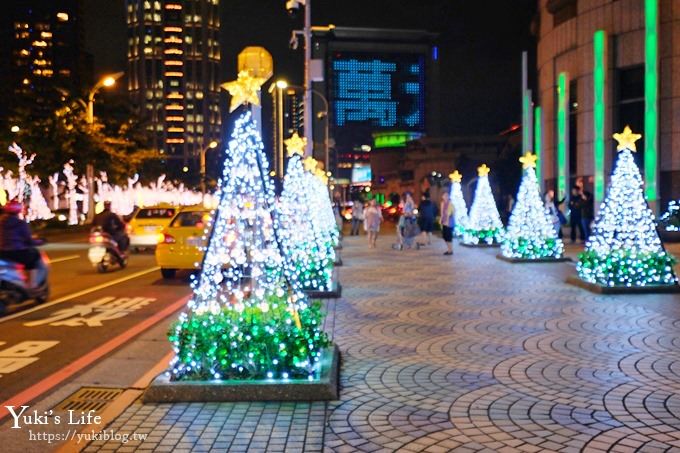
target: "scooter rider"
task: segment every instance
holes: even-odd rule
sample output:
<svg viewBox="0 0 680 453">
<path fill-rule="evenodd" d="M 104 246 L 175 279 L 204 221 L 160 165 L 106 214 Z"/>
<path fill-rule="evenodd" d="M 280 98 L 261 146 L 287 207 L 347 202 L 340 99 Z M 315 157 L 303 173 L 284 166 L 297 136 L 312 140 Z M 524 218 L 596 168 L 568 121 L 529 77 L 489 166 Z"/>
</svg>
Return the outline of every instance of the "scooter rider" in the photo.
<svg viewBox="0 0 680 453">
<path fill-rule="evenodd" d="M 111 236 L 116 242 L 120 251 L 123 252 L 128 249 L 129 239 L 125 231 L 125 225 L 118 215 L 111 211 L 111 201 L 104 201 L 104 210 L 100 213 L 96 215 L 93 222 L 93 226 L 101 227 L 103 231 Z"/>
<path fill-rule="evenodd" d="M 12 201 L 4 206 L 2 215 L 0 215 L 0 259 L 6 260 L 21 264 L 24 266 L 29 275 L 29 285 L 32 289 L 37 286 L 37 268 L 41 258 L 36 246 L 41 244 L 42 242 L 33 238 L 30 227 L 27 222 L 18 217 L 23 210 L 23 205 L 17 201 Z"/>
</svg>

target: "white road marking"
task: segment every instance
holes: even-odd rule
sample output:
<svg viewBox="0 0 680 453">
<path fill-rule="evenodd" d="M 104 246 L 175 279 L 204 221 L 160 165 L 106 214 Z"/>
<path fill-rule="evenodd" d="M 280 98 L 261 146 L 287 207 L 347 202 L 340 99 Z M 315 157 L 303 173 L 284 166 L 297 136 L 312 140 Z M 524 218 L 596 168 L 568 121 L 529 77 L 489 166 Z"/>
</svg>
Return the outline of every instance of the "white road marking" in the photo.
<svg viewBox="0 0 680 453">
<path fill-rule="evenodd" d="M 105 288 L 113 286 L 156 271 L 160 270 L 160 267 L 156 266 L 151 268 L 131 274 L 103 284 L 99 285 L 74 293 L 62 297 L 51 302 L 36 306 L 2 318 L 0 318 L 0 323 L 23 316 L 42 309 L 48 307 L 71 300 L 78 297 L 98 291 Z"/>
<path fill-rule="evenodd" d="M 62 257 L 52 259 L 51 257 L 49 260 L 50 264 L 66 261 L 75 259 L 80 258 L 80 255 L 70 255 Z"/>
</svg>

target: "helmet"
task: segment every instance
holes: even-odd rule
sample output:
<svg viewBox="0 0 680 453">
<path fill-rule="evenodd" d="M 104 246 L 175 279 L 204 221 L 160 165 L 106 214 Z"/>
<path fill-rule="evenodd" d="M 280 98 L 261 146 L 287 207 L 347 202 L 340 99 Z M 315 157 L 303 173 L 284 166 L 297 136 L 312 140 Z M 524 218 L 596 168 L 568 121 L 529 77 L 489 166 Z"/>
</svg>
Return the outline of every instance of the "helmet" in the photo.
<svg viewBox="0 0 680 453">
<path fill-rule="evenodd" d="M 17 201 L 10 201 L 3 208 L 4 212 L 12 214 L 20 214 L 23 210 L 23 204 Z"/>
</svg>

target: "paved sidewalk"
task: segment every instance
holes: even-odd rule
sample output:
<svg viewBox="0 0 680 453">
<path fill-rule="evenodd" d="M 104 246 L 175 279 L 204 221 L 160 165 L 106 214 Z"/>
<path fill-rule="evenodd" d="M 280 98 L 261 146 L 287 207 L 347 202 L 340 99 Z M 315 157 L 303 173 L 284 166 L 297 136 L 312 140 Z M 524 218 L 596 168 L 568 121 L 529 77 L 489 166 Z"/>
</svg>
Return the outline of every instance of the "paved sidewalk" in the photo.
<svg viewBox="0 0 680 453">
<path fill-rule="evenodd" d="M 390 249 L 391 237 L 380 238 L 378 249 L 367 249 L 363 238 L 345 237 L 341 273 L 344 297 L 335 305 L 334 336 L 342 352 L 341 401 L 327 403 L 132 404 L 108 429 L 121 433 L 150 433 L 145 442 L 92 442 L 85 451 L 421 451 L 434 452 L 457 451 L 574 451 L 680 451 L 680 297 L 676 295 L 598 296 L 562 283 L 574 269 L 571 263 L 513 265 L 495 259 L 496 249 L 455 248 L 454 258 L 441 256 L 444 249 L 440 239 L 427 249 L 400 251 Z"/>
</svg>

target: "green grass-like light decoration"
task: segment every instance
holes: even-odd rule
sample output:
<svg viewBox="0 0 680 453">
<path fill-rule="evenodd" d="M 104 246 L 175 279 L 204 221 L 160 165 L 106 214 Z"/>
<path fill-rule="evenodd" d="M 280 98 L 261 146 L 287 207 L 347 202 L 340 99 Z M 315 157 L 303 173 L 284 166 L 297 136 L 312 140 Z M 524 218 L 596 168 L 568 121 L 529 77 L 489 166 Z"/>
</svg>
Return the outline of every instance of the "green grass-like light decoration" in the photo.
<svg viewBox="0 0 680 453">
<path fill-rule="evenodd" d="M 315 301 L 298 312 L 301 325 L 299 329 L 285 297 L 270 296 L 261 303 L 250 305 L 246 302 L 241 312 L 233 307 L 226 307 L 217 313 L 191 313 L 177 321 L 170 329 L 169 338 L 174 345 L 178 361 L 184 365 L 182 374 L 171 375 L 172 380 L 212 380 L 218 376 L 221 380 L 310 379 L 318 378 L 318 362 L 322 349 L 330 344 L 328 337 L 321 329 L 324 318 L 319 301 Z"/>
<path fill-rule="evenodd" d="M 577 271 L 580 278 L 588 282 L 605 286 L 631 286 L 670 285 L 677 284 L 673 271 L 673 267 L 676 263 L 676 259 L 667 253 L 636 253 L 620 250 L 603 257 L 592 251 L 586 251 L 579 254 L 579 261 L 577 265 Z"/>
</svg>

